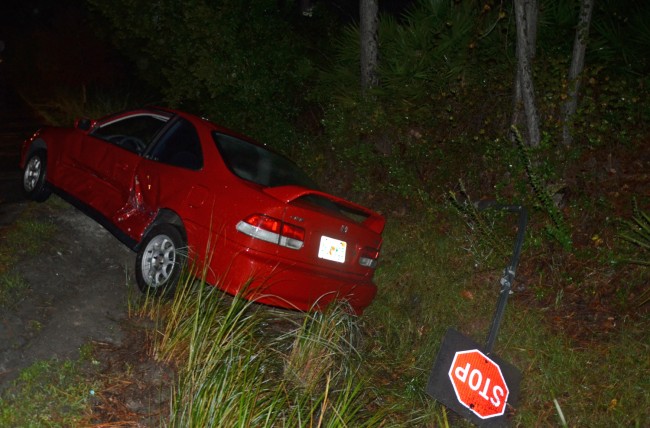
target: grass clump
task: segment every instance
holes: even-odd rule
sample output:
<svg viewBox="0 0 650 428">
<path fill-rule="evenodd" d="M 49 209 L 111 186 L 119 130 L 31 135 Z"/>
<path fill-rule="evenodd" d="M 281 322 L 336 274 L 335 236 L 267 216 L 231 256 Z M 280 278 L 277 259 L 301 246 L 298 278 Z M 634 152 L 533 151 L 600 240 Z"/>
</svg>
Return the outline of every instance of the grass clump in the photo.
<svg viewBox="0 0 650 428">
<path fill-rule="evenodd" d="M 0 395 L 0 426 L 13 427 L 34 427 L 39 426 L 56 427 L 81 426 L 88 421 L 92 404 L 92 398 L 98 383 L 89 380 L 86 371 L 82 370 L 84 363 L 81 359 L 76 361 L 60 361 L 54 360 L 40 361 L 23 370 L 16 381 Z"/>
<path fill-rule="evenodd" d="M 12 272 L 7 272 L 0 274 L 0 307 L 6 307 L 21 299 L 28 291 L 28 285 L 24 279 L 19 274 Z"/>
<path fill-rule="evenodd" d="M 16 264 L 20 257 L 37 255 L 49 238 L 55 233 L 56 229 L 52 223 L 35 219 L 34 213 L 29 212 L 24 215 L 12 226 L 0 232 L 1 237 L 0 244 L 0 307 L 8 307 L 21 299 L 28 291 L 28 283 L 17 273 L 12 271 L 12 267 Z"/>
<path fill-rule="evenodd" d="M 377 416 L 366 414 L 369 392 L 359 376 L 359 356 L 355 349 L 356 320 L 344 306 L 335 306 L 325 313 L 300 314 L 261 307 L 238 296 L 230 297 L 200 281 L 186 279 L 172 302 L 148 300 L 141 308 L 140 315 L 158 317 L 159 322 L 153 341 L 153 352 L 158 359 L 173 362 L 178 369 L 179 381 L 173 395 L 169 427 L 208 426 L 216 421 L 221 426 L 287 426 L 376 426 Z"/>
</svg>

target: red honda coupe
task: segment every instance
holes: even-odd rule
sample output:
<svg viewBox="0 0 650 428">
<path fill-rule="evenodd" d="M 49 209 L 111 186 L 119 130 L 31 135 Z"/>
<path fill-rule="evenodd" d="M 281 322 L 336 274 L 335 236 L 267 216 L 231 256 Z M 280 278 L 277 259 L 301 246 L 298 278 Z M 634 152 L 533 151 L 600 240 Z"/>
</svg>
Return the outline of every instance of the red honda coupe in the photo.
<svg viewBox="0 0 650 428">
<path fill-rule="evenodd" d="M 376 293 L 373 277 L 381 245 L 385 219 L 372 210 L 321 191 L 293 162 L 263 145 L 199 117 L 179 111 L 160 108 L 145 108 L 111 115 L 98 120 L 79 119 L 73 128 L 44 127 L 22 145 L 23 189 L 32 200 L 44 201 L 53 191 L 94 218 L 137 253 L 135 269 L 137 283 L 142 292 L 172 294 L 188 256 L 209 283 L 231 294 L 241 293 L 248 299 L 271 305 L 307 311 L 322 309 L 334 300 L 346 300 L 359 315 L 371 303 Z"/>
</svg>

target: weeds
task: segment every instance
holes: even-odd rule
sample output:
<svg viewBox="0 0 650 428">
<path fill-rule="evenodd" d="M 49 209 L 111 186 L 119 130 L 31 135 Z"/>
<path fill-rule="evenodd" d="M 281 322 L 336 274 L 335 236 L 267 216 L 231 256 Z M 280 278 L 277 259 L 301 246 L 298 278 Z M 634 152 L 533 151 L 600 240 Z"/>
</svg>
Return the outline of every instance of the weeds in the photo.
<svg viewBox="0 0 650 428">
<path fill-rule="evenodd" d="M 55 233 L 55 228 L 51 223 L 35 220 L 33 214 L 28 212 L 16 222 L 13 226 L 2 232 L 3 236 L 0 245 L 0 307 L 9 307 L 26 295 L 28 291 L 28 284 L 18 273 L 12 272 L 11 268 L 22 256 L 32 256 L 38 254 L 49 237 Z"/>
<path fill-rule="evenodd" d="M 28 285 L 20 275 L 16 273 L 0 273 L 0 308 L 10 306 L 21 299 L 28 291 Z"/>
<path fill-rule="evenodd" d="M 92 403 L 92 392 L 98 388 L 96 384 L 88 380 L 87 372 L 83 370 L 84 360 L 74 361 L 40 361 L 22 371 L 19 377 L 10 388 L 4 391 L 0 399 L 0 426 L 12 427 L 25 426 L 80 426 L 86 424 Z"/>
<path fill-rule="evenodd" d="M 472 233 L 467 235 L 468 239 L 471 239 L 470 245 L 471 253 L 475 255 L 477 261 L 476 264 L 482 264 L 477 260 L 487 260 L 493 258 L 494 255 L 501 256 L 505 255 L 507 252 L 506 242 L 497 234 L 493 222 L 490 223 L 486 213 L 482 213 L 479 206 L 483 201 L 474 202 L 470 200 L 469 196 L 462 181 L 459 183 L 460 193 L 449 191 L 449 200 L 451 205 L 464 219 Z"/>
<path fill-rule="evenodd" d="M 633 216 L 631 220 L 625 219 L 621 221 L 623 229 L 618 236 L 622 239 L 630 243 L 637 248 L 638 258 L 624 260 L 629 263 L 637 264 L 646 266 L 650 266 L 650 215 L 640 210 L 635 199 L 634 204 Z"/>
<path fill-rule="evenodd" d="M 513 126 L 511 129 L 515 137 L 523 165 L 524 165 L 528 180 L 532 188 L 540 209 L 549 216 L 552 224 L 546 226 L 546 230 L 550 237 L 551 237 L 561 244 L 564 249 L 568 251 L 572 249 L 572 243 L 571 234 L 566 222 L 562 214 L 553 200 L 551 195 L 535 169 L 531 160 L 530 147 L 524 143 L 521 135 L 517 128 Z"/>
</svg>

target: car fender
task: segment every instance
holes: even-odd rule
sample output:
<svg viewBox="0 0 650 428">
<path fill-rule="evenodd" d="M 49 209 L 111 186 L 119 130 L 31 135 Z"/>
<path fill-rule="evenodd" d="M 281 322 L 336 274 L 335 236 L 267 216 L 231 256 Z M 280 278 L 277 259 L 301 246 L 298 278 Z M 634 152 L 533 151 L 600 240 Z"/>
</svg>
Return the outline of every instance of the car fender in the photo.
<svg viewBox="0 0 650 428">
<path fill-rule="evenodd" d="M 47 145 L 45 141 L 41 138 L 36 138 L 31 141 L 27 140 L 23 147 L 21 155 L 20 164 L 20 168 L 24 168 L 26 161 L 33 152 L 39 149 L 43 149 L 47 151 Z"/>
<path fill-rule="evenodd" d="M 168 208 L 164 208 L 159 210 L 154 218 L 144 229 L 139 240 L 134 249 L 137 251 L 140 247 L 144 238 L 148 234 L 151 229 L 160 224 L 170 224 L 176 227 L 179 231 L 185 243 L 187 243 L 187 234 L 185 226 L 180 216 L 174 211 Z"/>
</svg>

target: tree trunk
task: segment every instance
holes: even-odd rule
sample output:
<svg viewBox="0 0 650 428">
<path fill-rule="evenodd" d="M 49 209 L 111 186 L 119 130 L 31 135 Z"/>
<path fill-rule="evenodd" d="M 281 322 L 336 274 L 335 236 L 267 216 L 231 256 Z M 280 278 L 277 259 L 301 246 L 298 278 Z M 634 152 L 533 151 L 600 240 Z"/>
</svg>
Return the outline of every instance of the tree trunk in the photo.
<svg viewBox="0 0 650 428">
<path fill-rule="evenodd" d="M 585 54 L 591 19 L 594 4 L 594 0 L 582 0 L 578 24 L 574 41 L 572 57 L 568 79 L 568 88 L 567 99 L 563 110 L 563 143 L 566 145 L 571 145 L 573 141 L 572 134 L 572 121 L 577 109 L 578 96 L 584 64 Z"/>
<path fill-rule="evenodd" d="M 378 0 L 360 0 L 360 52 L 361 74 L 361 86 L 363 94 L 369 89 L 378 85 L 378 75 L 377 71 L 378 65 Z"/>
<path fill-rule="evenodd" d="M 532 63 L 536 55 L 537 18 L 538 12 L 536 2 L 531 1 L 527 1 L 524 3 L 525 15 L 531 19 L 526 19 L 527 41 L 526 39 L 529 56 L 529 61 Z M 513 112 L 511 122 L 511 124 L 520 127 L 524 124 L 524 116 L 522 96 L 521 85 L 521 75 L 518 66 L 517 68 L 513 99 Z"/>
<path fill-rule="evenodd" d="M 537 0 L 514 0 L 517 35 L 517 74 L 515 84 L 513 119 L 513 125 L 519 125 L 521 121 L 521 116 L 522 109 L 525 117 L 527 142 L 532 146 L 538 146 L 540 141 L 539 116 L 536 107 L 531 65 L 534 54 L 536 39 L 537 15 Z"/>
</svg>

